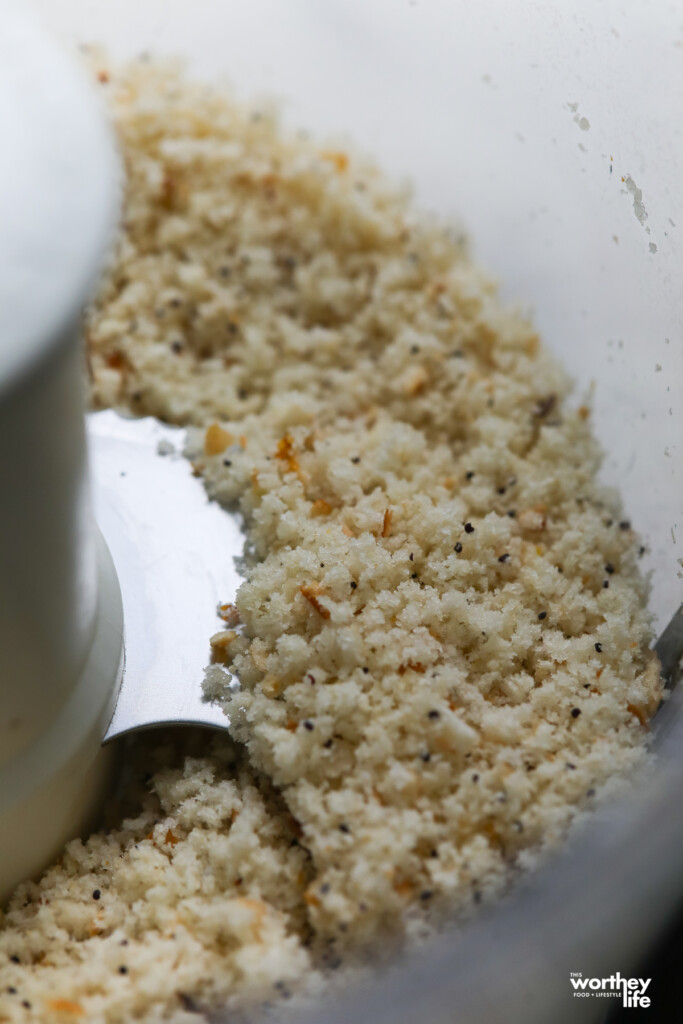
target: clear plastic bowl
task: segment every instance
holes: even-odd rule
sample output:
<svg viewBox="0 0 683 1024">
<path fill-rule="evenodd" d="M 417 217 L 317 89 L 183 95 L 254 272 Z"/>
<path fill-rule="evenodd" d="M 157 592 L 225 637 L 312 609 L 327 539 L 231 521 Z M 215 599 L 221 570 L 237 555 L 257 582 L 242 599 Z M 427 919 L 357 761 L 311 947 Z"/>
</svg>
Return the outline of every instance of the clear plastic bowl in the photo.
<svg viewBox="0 0 683 1024">
<path fill-rule="evenodd" d="M 580 394 L 593 390 L 594 426 L 606 453 L 603 477 L 620 488 L 629 517 L 649 548 L 642 564 L 652 573 L 652 608 L 658 630 L 670 619 L 683 594 L 683 316 L 682 312 L 683 148 L 680 107 L 683 90 L 683 26 L 676 5 L 577 0 L 559 5 L 508 0 L 293 0 L 251 0 L 246 4 L 196 0 L 34 0 L 47 22 L 68 38 L 104 44 L 115 58 L 148 51 L 184 54 L 197 75 L 228 78 L 239 94 L 279 96 L 287 123 L 327 136 L 350 136 L 389 172 L 413 182 L 419 204 L 465 225 L 476 257 L 500 279 L 503 295 L 530 308 L 543 337 L 573 374 Z M 628 800 L 603 811 L 566 852 L 488 915 L 404 962 L 402 969 L 315 1013 L 315 1020 L 393 1022 L 538 1022 L 600 1019 L 613 1000 L 572 998 L 569 971 L 595 976 L 630 971 L 683 889 L 683 813 L 679 797 L 683 776 L 683 716 L 675 698 L 665 712 L 659 773 Z"/>
</svg>

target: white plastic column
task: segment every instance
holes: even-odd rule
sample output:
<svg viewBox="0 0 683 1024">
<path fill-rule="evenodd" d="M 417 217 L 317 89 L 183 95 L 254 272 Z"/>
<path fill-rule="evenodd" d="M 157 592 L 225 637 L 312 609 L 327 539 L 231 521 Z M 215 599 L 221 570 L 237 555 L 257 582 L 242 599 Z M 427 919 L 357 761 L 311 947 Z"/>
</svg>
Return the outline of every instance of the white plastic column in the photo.
<svg viewBox="0 0 683 1024">
<path fill-rule="evenodd" d="M 92 516 L 87 475 L 79 330 L 80 315 L 112 240 L 118 202 L 118 164 L 105 119 L 83 73 L 22 7 L 4 6 L 0 36 L 0 458 L 0 901 L 20 879 L 32 875 L 93 817 L 105 783 L 108 758 L 99 751 L 120 676 L 122 650 L 122 612 L 115 571 Z"/>
</svg>

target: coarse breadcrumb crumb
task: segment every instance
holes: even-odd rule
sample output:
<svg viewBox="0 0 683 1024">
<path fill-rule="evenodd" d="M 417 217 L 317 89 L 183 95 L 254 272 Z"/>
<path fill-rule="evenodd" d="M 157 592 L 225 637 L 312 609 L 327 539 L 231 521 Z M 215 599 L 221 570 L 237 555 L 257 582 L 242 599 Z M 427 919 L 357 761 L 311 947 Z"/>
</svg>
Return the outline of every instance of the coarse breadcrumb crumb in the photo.
<svg viewBox="0 0 683 1024">
<path fill-rule="evenodd" d="M 192 426 L 189 452 L 212 497 L 245 513 L 245 581 L 212 642 L 221 662 L 207 670 L 207 690 L 224 704 L 243 760 L 227 745 L 150 772 L 151 793 L 115 828 L 74 844 L 40 882 L 19 888 L 0 933 L 0 1021 L 83 1018 L 92 1021 L 194 1019 L 194 1009 L 222 1003 L 241 1007 L 321 984 L 319 972 L 365 950 L 412 940 L 445 916 L 495 897 L 558 842 L 611 779 L 647 763 L 646 723 L 661 697 L 633 531 L 620 515 L 618 498 L 595 482 L 599 458 L 585 410 L 571 411 L 565 378 L 526 320 L 504 308 L 453 233 L 413 212 L 406 197 L 357 157 L 282 133 L 271 111 L 242 109 L 217 90 L 188 81 L 172 66 L 143 62 L 106 77 L 128 178 L 123 237 L 106 285 L 86 317 L 92 401 Z M 164 764 L 164 747 L 149 739 L 151 761 Z"/>
</svg>

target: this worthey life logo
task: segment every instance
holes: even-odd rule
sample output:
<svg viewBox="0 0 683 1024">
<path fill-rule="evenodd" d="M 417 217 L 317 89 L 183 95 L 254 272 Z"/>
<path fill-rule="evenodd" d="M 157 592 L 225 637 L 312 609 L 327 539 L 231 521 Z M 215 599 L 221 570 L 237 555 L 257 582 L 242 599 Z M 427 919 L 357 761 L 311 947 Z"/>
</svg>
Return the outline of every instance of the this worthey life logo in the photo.
<svg viewBox="0 0 683 1024">
<path fill-rule="evenodd" d="M 574 997 L 613 997 L 622 996 L 623 1006 L 629 1008 L 648 1008 L 651 1002 L 650 996 L 646 993 L 652 979 L 626 978 L 621 976 L 618 972 L 606 978 L 585 978 L 581 972 L 570 972 L 570 979 Z"/>
</svg>

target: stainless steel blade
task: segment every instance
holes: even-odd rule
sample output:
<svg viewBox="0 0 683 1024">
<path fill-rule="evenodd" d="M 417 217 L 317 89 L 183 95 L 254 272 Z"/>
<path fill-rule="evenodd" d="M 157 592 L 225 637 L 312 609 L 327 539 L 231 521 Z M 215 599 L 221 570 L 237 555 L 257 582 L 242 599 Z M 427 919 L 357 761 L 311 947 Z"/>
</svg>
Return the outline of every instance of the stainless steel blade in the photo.
<svg viewBox="0 0 683 1024">
<path fill-rule="evenodd" d="M 189 461 L 181 455 L 187 434 L 150 418 L 134 420 L 106 411 L 88 415 L 87 424 L 96 519 L 111 551 L 120 582 L 124 614 L 125 668 L 118 700 L 104 742 L 137 729 L 170 724 L 196 725 L 224 729 L 230 724 L 221 708 L 204 700 L 202 689 L 203 670 L 210 660 L 209 636 L 222 627 L 217 615 L 218 603 L 233 600 L 240 582 L 233 558 L 242 554 L 243 536 L 237 517 L 208 500 L 200 480 L 194 476 Z"/>
</svg>

